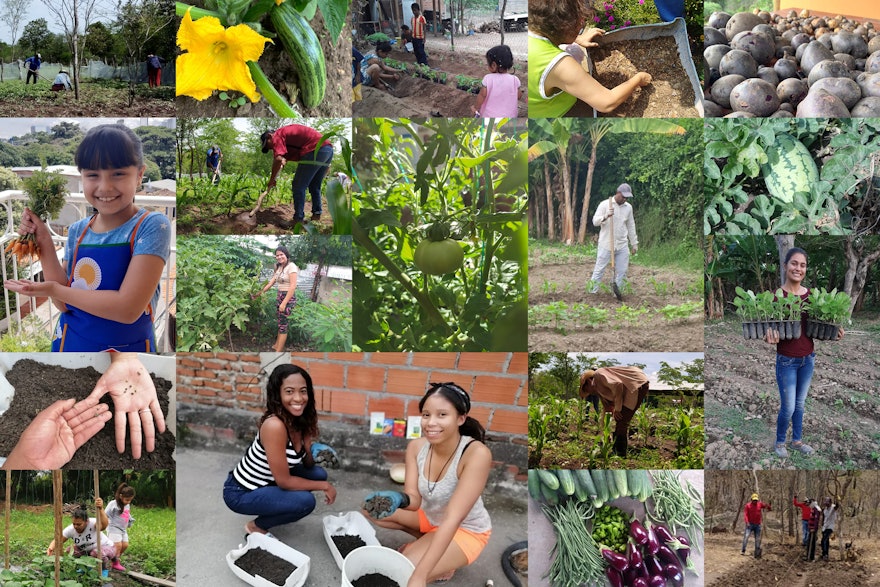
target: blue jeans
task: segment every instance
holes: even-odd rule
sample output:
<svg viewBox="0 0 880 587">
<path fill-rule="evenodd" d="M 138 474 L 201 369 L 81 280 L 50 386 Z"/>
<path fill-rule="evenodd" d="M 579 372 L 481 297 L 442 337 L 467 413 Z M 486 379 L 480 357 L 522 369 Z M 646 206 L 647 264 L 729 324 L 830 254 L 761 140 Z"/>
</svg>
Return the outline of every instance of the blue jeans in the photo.
<svg viewBox="0 0 880 587">
<path fill-rule="evenodd" d="M 427 55 L 425 51 L 425 40 L 413 38 L 412 42 L 413 44 L 413 51 L 418 64 L 428 65 L 428 60 Z"/>
<path fill-rule="evenodd" d="M 761 541 L 761 524 L 748 524 L 747 522 L 745 529 L 743 541 L 742 546 L 742 552 L 745 552 L 750 534 L 754 532 L 755 538 L 755 546 L 756 550 L 760 547 Z"/>
<path fill-rule="evenodd" d="M 312 195 L 312 215 L 318 215 L 322 214 L 321 189 L 323 180 L 329 170 L 334 151 L 333 146 L 325 145 L 314 151 L 303 155 L 298 164 L 292 183 L 292 188 L 294 207 L 294 220 L 303 220 L 306 191 Z"/>
<path fill-rule="evenodd" d="M 776 360 L 776 376 L 780 394 L 781 403 L 777 421 L 776 444 L 785 444 L 787 430 L 790 422 L 792 427 L 792 442 L 799 442 L 802 437 L 802 426 L 805 402 L 814 369 L 815 352 L 808 356 L 800 358 L 793 358 L 778 354 Z"/>
<path fill-rule="evenodd" d="M 230 471 L 224 486 L 222 495 L 226 504 L 234 513 L 257 516 L 255 522 L 258 527 L 267 531 L 273 527 L 298 521 L 313 511 L 316 506 L 316 500 L 311 491 L 289 491 L 273 485 L 251 490 L 241 486 Z M 322 481 L 327 480 L 327 473 L 321 466 L 315 466 L 310 469 L 298 464 L 290 473 L 309 480 Z"/>
<path fill-rule="evenodd" d="M 802 524 L 803 544 L 805 547 L 808 543 L 809 539 L 809 520 L 802 520 Z"/>
<path fill-rule="evenodd" d="M 828 557 L 829 553 L 830 545 L 830 536 L 834 530 L 831 529 L 826 529 L 822 531 L 821 548 L 823 558 L 824 557 Z"/>
</svg>

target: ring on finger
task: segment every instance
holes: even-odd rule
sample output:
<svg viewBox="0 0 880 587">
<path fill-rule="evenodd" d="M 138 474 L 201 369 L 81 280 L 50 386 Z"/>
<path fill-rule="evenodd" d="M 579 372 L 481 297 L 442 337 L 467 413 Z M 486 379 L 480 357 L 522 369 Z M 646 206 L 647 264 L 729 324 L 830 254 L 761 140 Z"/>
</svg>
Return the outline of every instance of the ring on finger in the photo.
<svg viewBox="0 0 880 587">
<path fill-rule="evenodd" d="M 139 413 L 150 413 L 151 410 L 147 408 L 139 410 Z"/>
</svg>

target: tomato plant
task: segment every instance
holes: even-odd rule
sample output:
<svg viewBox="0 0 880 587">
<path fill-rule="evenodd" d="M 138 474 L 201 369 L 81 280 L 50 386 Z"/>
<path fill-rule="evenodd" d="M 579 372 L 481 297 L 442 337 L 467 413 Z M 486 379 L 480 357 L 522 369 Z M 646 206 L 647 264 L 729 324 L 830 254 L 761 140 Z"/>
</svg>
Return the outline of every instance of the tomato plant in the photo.
<svg viewBox="0 0 880 587">
<path fill-rule="evenodd" d="M 355 122 L 352 166 L 358 179 L 352 204 L 355 217 L 351 231 L 355 241 L 353 312 L 355 316 L 353 342 L 360 350 L 401 350 L 424 351 L 470 350 L 527 351 L 527 304 L 525 294 L 527 257 L 527 238 L 525 220 L 527 197 L 527 132 L 522 121 L 502 119 L 437 119 L 421 120 L 359 119 Z"/>
</svg>

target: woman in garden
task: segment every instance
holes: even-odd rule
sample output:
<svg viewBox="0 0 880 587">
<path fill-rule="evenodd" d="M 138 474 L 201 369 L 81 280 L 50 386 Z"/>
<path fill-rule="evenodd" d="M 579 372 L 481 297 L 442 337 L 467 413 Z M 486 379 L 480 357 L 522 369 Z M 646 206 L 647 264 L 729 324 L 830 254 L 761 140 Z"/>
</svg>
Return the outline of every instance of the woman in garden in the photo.
<svg viewBox="0 0 880 587">
<path fill-rule="evenodd" d="M 813 448 L 802 441 L 802 426 L 805 402 L 809 389 L 813 372 L 815 355 L 813 339 L 806 336 L 806 312 L 803 312 L 800 338 L 781 341 L 777 330 L 768 330 L 763 341 L 777 346 L 776 365 L 776 377 L 780 395 L 780 407 L 777 418 L 776 437 L 774 451 L 777 456 L 784 458 L 789 456 L 785 445 L 788 428 L 791 424 L 792 433 L 790 447 L 795 450 L 807 455 L 814 452 Z M 806 303 L 810 290 L 802 285 L 807 269 L 807 253 L 801 248 L 793 247 L 787 251 L 784 262 L 785 282 L 782 287 L 784 298 L 791 295 L 798 296 Z M 843 338 L 844 332 L 840 327 L 837 340 Z"/>
<path fill-rule="evenodd" d="M 375 507 L 365 511 L 379 527 L 404 531 L 416 537 L 415 541 L 404 545 L 400 550 L 416 567 L 406 587 L 424 587 L 427 583 L 449 580 L 457 569 L 475 562 L 491 536 L 491 521 L 481 499 L 491 467 L 492 454 L 483 442 L 485 434 L 482 424 L 468 415 L 472 405 L 468 393 L 455 383 L 433 383 L 419 402 L 423 437 L 412 441 L 407 448 L 404 492 L 392 491 L 378 491 L 366 496 L 367 507 L 381 502 L 384 506 L 377 512 Z"/>
<path fill-rule="evenodd" d="M 295 292 L 297 280 L 298 268 L 290 259 L 290 254 L 287 248 L 279 245 L 275 251 L 276 264 L 272 277 L 259 293 L 253 296 L 255 299 L 261 296 L 273 286 L 277 284 L 276 306 L 277 310 L 278 334 L 273 349 L 277 352 L 283 352 L 288 335 L 288 319 L 295 306 Z"/>
<path fill-rule="evenodd" d="M 259 422 L 257 433 L 251 445 L 225 482 L 223 493 L 225 503 L 234 512 L 257 517 L 245 524 L 245 532 L 267 534 L 274 527 L 300 520 L 315 509 L 316 501 L 313 491 L 323 491 L 326 504 L 332 504 L 336 497 L 336 489 L 327 480 L 328 476 L 325 469 L 315 464 L 315 455 L 327 451 L 334 452 L 328 446 L 314 442 L 318 434 L 318 427 L 314 388 L 310 375 L 298 365 L 284 364 L 275 368 L 269 377 L 266 390 L 266 408 Z"/>
<path fill-rule="evenodd" d="M 630 97 L 637 88 L 648 85 L 652 80 L 650 74 L 640 71 L 614 88 L 607 89 L 588 73 L 581 64 L 585 56 L 583 48 L 597 47 L 595 39 L 605 33 L 599 28 L 584 28 L 592 16 L 592 9 L 581 0 L 530 0 L 529 5 L 529 25 L 528 54 L 529 58 L 528 85 L 529 117 L 550 118 L 565 116 L 592 116 L 592 111 L 586 105 L 604 113 L 613 111 Z M 569 45 L 565 51 L 559 47 Z"/>
<path fill-rule="evenodd" d="M 104 511 L 103 500 L 99 497 L 95 497 L 96 518 L 89 518 L 86 509 L 78 508 L 71 514 L 71 524 L 62 531 L 62 543 L 72 538 L 74 542 L 73 557 L 92 556 L 102 560 L 104 576 L 107 576 L 111 563 L 117 563 L 115 544 L 102 532 L 108 525 L 109 521 Z M 53 539 L 47 549 L 46 554 L 52 557 L 59 546 Z M 100 532 L 100 557 L 98 553 L 98 536 Z"/>
<path fill-rule="evenodd" d="M 73 223 L 69 229 L 63 264 L 54 254 L 44 254 L 41 259 L 44 281 L 8 280 L 3 284 L 7 289 L 24 295 L 50 297 L 62 311 L 52 344 L 52 351 L 76 352 L 123 351 L 157 353 L 152 317 L 159 301 L 161 276 L 170 253 L 171 223 L 163 213 L 151 213 L 135 204 L 135 193 L 139 190 L 146 168 L 141 141 L 132 130 L 118 123 L 91 128 L 79 145 L 74 160 L 81 174 L 85 199 L 97 212 L 90 217 Z M 52 234 L 46 224 L 29 209 L 25 209 L 19 231 L 22 235 L 33 234 L 41 251 L 55 251 Z"/>
</svg>

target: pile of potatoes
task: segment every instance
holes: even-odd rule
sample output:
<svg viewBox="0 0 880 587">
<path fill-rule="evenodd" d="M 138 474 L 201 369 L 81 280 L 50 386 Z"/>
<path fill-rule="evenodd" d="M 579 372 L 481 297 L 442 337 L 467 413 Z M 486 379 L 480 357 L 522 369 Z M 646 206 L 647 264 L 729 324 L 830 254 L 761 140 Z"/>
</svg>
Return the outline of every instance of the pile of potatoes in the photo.
<svg viewBox="0 0 880 587">
<path fill-rule="evenodd" d="M 704 29 L 705 99 L 705 117 L 880 117 L 880 35 L 869 21 L 864 24 L 842 17 L 811 17 L 807 10 L 799 14 L 792 10 L 785 17 L 765 12 L 743 12 L 732 15 L 715 11 L 709 18 Z"/>
</svg>

